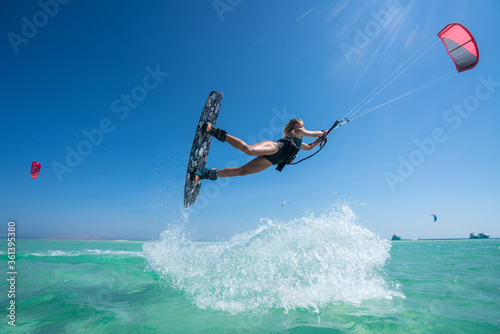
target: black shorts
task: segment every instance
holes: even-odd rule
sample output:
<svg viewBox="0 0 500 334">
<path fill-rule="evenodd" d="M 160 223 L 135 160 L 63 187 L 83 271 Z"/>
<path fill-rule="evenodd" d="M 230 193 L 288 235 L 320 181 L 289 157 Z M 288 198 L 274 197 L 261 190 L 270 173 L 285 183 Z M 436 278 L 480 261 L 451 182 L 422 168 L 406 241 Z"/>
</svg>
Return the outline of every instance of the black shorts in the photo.
<svg viewBox="0 0 500 334">
<path fill-rule="evenodd" d="M 271 155 L 264 155 L 264 157 L 274 165 L 278 164 L 286 160 L 288 157 L 285 152 L 286 151 L 285 142 L 280 139 L 280 140 L 277 141 L 278 147 L 278 151 L 275 153 Z"/>
</svg>

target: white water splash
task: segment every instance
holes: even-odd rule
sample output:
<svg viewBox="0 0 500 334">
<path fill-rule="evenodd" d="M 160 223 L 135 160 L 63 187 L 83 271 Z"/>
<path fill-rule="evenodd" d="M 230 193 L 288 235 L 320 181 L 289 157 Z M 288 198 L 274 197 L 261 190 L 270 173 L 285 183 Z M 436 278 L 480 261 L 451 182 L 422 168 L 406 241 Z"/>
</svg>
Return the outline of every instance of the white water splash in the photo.
<svg viewBox="0 0 500 334">
<path fill-rule="evenodd" d="M 356 216 L 348 206 L 344 205 L 339 211 L 317 216 L 313 215 L 288 222 L 264 220 L 258 229 L 234 236 L 230 241 L 208 244 L 196 244 L 187 239 L 181 227 L 168 228 L 158 241 L 143 244 L 144 255 L 149 264 L 148 268 L 156 272 L 173 287 L 182 291 L 200 308 L 211 308 L 236 314 L 242 312 L 266 312 L 271 308 L 289 309 L 304 308 L 317 313 L 320 307 L 340 301 L 357 303 L 367 299 L 390 298 L 403 295 L 385 281 L 382 269 L 389 256 L 390 243 L 367 229 L 355 224 Z"/>
</svg>

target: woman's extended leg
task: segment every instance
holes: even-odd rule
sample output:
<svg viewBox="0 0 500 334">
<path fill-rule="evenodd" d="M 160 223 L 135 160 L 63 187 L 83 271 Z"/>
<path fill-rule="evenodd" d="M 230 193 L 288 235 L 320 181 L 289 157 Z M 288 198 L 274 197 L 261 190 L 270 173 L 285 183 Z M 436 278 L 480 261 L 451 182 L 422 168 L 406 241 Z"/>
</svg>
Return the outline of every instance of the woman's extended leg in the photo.
<svg viewBox="0 0 500 334">
<path fill-rule="evenodd" d="M 242 176 L 257 173 L 262 171 L 273 165 L 270 161 L 265 158 L 261 156 L 257 157 L 245 165 L 240 167 L 234 168 L 228 168 L 220 170 L 216 173 L 218 177 L 227 177 Z"/>
<path fill-rule="evenodd" d="M 238 138 L 231 135 L 227 134 L 225 139 L 230 145 L 251 156 L 256 156 L 271 155 L 277 152 L 279 148 L 277 142 L 271 141 L 265 141 L 251 145 L 249 145 L 242 140 Z"/>
</svg>

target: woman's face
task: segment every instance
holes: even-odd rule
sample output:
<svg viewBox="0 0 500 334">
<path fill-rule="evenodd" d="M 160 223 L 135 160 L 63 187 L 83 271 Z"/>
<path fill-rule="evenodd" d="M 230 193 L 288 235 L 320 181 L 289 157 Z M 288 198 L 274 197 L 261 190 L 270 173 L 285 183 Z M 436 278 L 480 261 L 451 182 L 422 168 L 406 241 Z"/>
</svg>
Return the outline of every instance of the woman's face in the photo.
<svg viewBox="0 0 500 334">
<path fill-rule="evenodd" d="M 304 123 L 301 121 L 299 121 L 294 127 L 294 129 L 303 128 L 304 128 Z"/>
</svg>

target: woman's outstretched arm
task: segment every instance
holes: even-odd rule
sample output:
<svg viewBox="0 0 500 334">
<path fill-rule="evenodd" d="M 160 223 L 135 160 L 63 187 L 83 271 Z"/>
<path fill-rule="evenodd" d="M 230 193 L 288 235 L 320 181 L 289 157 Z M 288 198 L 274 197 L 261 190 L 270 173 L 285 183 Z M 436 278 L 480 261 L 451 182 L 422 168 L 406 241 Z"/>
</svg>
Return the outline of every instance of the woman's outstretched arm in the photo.
<svg viewBox="0 0 500 334">
<path fill-rule="evenodd" d="M 312 149 L 319 144 L 322 139 L 320 138 L 317 139 L 309 144 L 302 143 L 302 144 L 300 148 L 302 150 L 310 150 Z"/>
<path fill-rule="evenodd" d="M 326 131 L 310 131 L 303 128 L 297 128 L 299 129 L 295 129 L 290 133 L 294 136 L 299 136 L 314 137 L 318 137 L 322 136 L 325 132 Z"/>
</svg>

